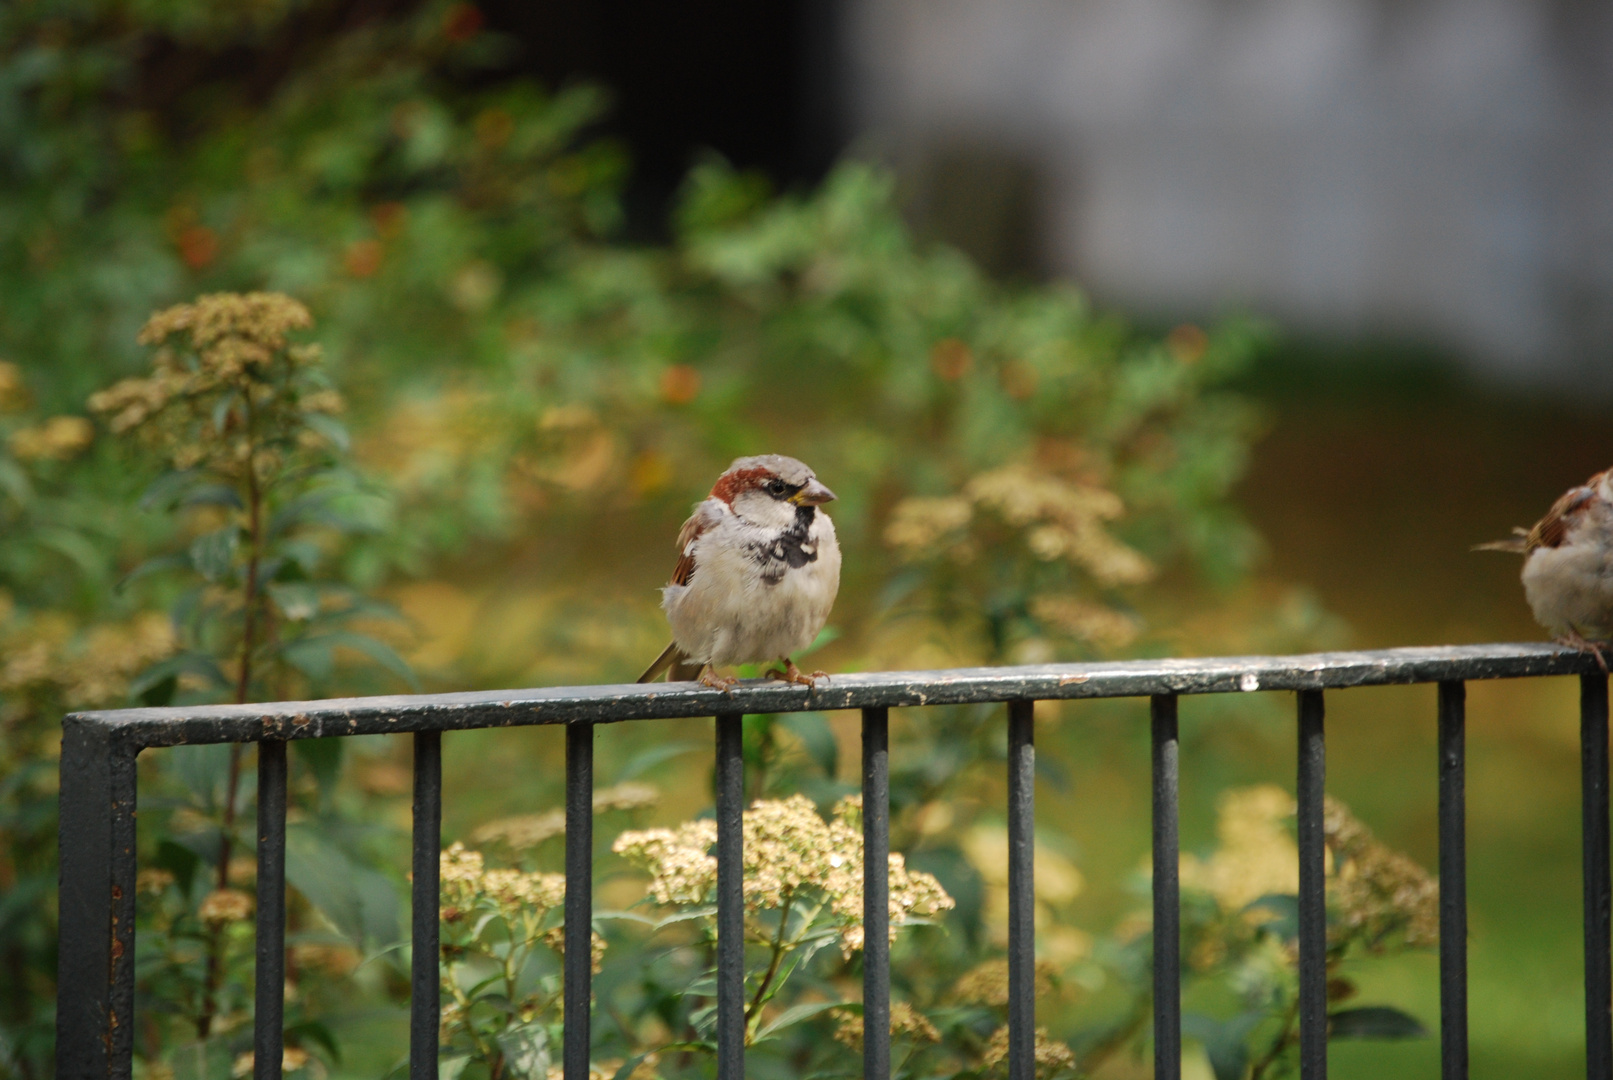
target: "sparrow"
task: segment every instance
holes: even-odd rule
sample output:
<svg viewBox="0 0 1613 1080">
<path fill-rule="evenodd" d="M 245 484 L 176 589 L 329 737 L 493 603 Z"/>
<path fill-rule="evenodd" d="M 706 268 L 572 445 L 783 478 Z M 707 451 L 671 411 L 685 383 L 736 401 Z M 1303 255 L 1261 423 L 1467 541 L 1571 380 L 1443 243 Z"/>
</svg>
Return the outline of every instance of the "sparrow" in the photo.
<svg viewBox="0 0 1613 1080">
<path fill-rule="evenodd" d="M 1479 545 L 1473 550 L 1497 550 L 1524 554 L 1521 578 L 1529 605 L 1537 621 L 1555 635 L 1558 643 L 1592 653 L 1605 672 L 1608 666 L 1601 647 L 1613 634 L 1613 468 L 1592 476 L 1585 484 L 1568 490 L 1531 529 L 1515 528 L 1513 538 Z"/>
<path fill-rule="evenodd" d="M 809 645 L 824 627 L 838 591 L 841 557 L 832 521 L 820 507 L 836 497 L 800 460 L 772 454 L 738 458 L 720 477 L 677 534 L 679 556 L 661 601 L 674 639 L 637 681 L 650 682 L 666 671 L 669 681 L 694 680 L 726 693 L 738 680 L 714 674 L 717 667 L 753 662 L 780 661 L 767 675 L 811 687 L 825 672 L 802 673 L 789 655 Z"/>
</svg>

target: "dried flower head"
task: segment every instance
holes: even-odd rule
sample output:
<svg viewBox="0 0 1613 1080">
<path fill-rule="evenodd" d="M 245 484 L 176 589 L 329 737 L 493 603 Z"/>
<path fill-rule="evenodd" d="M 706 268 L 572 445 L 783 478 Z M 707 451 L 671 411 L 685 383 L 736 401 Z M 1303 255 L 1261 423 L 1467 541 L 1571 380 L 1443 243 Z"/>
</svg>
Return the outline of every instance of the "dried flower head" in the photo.
<svg viewBox="0 0 1613 1080">
<path fill-rule="evenodd" d="M 1076 1061 L 1074 1052 L 1066 1043 L 1051 1038 L 1045 1028 L 1037 1028 L 1035 1032 L 1034 1058 L 1036 1080 L 1051 1080 L 1062 1073 L 1075 1071 Z M 982 1066 L 985 1071 L 997 1071 L 1006 1067 L 1009 1045 L 1009 1032 L 1006 1025 L 994 1031 L 982 1056 Z"/>
<path fill-rule="evenodd" d="M 55 416 L 37 426 L 17 430 L 9 437 L 9 446 L 14 456 L 23 461 L 53 460 L 69 460 L 85 450 L 93 440 L 94 428 L 88 419 L 77 416 Z"/>
<path fill-rule="evenodd" d="M 310 1055 L 300 1048 L 288 1046 L 282 1050 L 282 1073 L 290 1073 L 306 1068 L 311 1060 Z M 237 1080 L 254 1075 L 255 1055 L 251 1050 L 237 1056 L 232 1063 L 231 1076 Z"/>
<path fill-rule="evenodd" d="M 229 923 L 243 921 L 251 916 L 253 909 L 253 897 L 249 894 L 238 890 L 225 888 L 212 891 L 202 901 L 198 909 L 198 916 L 208 925 L 216 927 Z"/>
<path fill-rule="evenodd" d="M 88 407 L 105 418 L 114 434 L 135 433 L 159 448 L 178 469 L 202 468 L 227 481 L 265 480 L 308 450 L 322 448 L 327 437 L 319 419 L 342 409 L 341 397 L 322 380 L 318 346 L 292 344 L 288 335 L 313 325 L 306 307 L 280 293 L 219 293 L 160 311 L 151 317 L 139 335 L 140 343 L 157 347 L 150 376 L 124 380 L 91 396 Z"/>
<path fill-rule="evenodd" d="M 1327 796 L 1324 802 L 1323 832 L 1333 859 L 1333 891 L 1340 919 L 1332 932 L 1335 937 L 1355 936 L 1370 948 L 1379 948 L 1392 934 L 1401 933 L 1409 946 L 1437 945 L 1439 925 L 1438 883 L 1423 868 L 1404 855 L 1385 846 L 1339 801 Z"/>
<path fill-rule="evenodd" d="M 1180 864 L 1181 885 L 1212 893 L 1224 911 L 1237 911 L 1264 895 L 1295 895 L 1298 887 L 1298 851 L 1286 823 L 1294 814 L 1294 800 L 1286 791 L 1274 785 L 1262 785 L 1225 791 L 1217 802 L 1217 849 L 1207 860 L 1184 854 Z"/>
<path fill-rule="evenodd" d="M 67 708 L 85 708 L 124 702 L 131 678 L 172 653 L 177 645 L 170 619 L 157 613 L 146 613 L 124 623 L 103 624 L 81 633 L 66 615 L 45 612 L 0 628 L 0 693 L 42 700 L 58 697 Z"/>
<path fill-rule="evenodd" d="M 160 868 L 144 868 L 137 873 L 136 884 L 136 891 L 141 894 L 159 895 L 176 882 L 175 875 L 168 871 Z"/>
<path fill-rule="evenodd" d="M 565 814 L 563 810 L 552 810 L 541 813 L 521 815 L 498 819 L 483 824 L 473 831 L 472 839 L 479 844 L 502 843 L 515 850 L 527 850 L 555 837 L 565 835 Z"/>
<path fill-rule="evenodd" d="M 940 1033 L 933 1023 L 906 1002 L 895 1001 L 890 1004 L 890 1033 L 893 1039 L 907 1039 L 917 1043 L 939 1043 Z M 865 1030 L 863 1014 L 859 1011 L 836 1010 L 836 1028 L 833 1036 L 836 1041 L 855 1051 L 862 1051 Z"/>
<path fill-rule="evenodd" d="M 982 962 L 959 979 L 953 986 L 950 997 L 958 1003 L 1005 1007 L 1009 999 L 1009 971 L 1007 958 L 998 958 Z M 1037 999 L 1041 999 L 1053 993 L 1060 983 L 1060 973 L 1055 965 L 1047 961 L 1037 961 L 1034 970 L 1034 991 Z"/>
<path fill-rule="evenodd" d="M 1338 915 L 1330 931 L 1336 943 L 1349 939 L 1377 949 L 1396 932 L 1411 946 L 1427 946 L 1438 941 L 1438 882 L 1408 857 L 1385 846 L 1339 801 L 1328 796 L 1324 803 L 1324 837 L 1329 856 L 1328 889 Z M 1224 792 L 1218 805 L 1218 849 L 1205 861 L 1184 855 L 1181 865 L 1182 884 L 1211 892 L 1225 912 L 1236 912 L 1263 895 L 1295 895 L 1298 881 L 1298 851 L 1286 825 L 1295 812 L 1294 799 L 1279 787 L 1263 785 Z"/>
<path fill-rule="evenodd" d="M 716 823 L 708 818 L 682 824 L 675 831 L 663 828 L 624 832 L 613 843 L 612 850 L 648 870 L 652 876 L 648 892 L 660 904 L 698 904 L 704 902 L 715 884 L 717 868 L 716 858 L 707 853 L 717 839 Z"/>
<path fill-rule="evenodd" d="M 979 508 L 995 510 L 1009 525 L 1026 530 L 1025 540 L 1032 553 L 1044 561 L 1065 560 L 1084 568 L 1102 585 L 1132 584 L 1150 580 L 1155 570 L 1141 554 L 1110 536 L 1104 524 L 1121 516 L 1124 508 L 1118 496 L 1102 488 L 1076 485 L 1052 475 L 1023 466 L 1012 466 L 979 475 L 966 485 L 965 494 Z"/>
<path fill-rule="evenodd" d="M 479 908 L 492 910 L 510 920 L 526 915 L 538 914 L 563 906 L 565 882 L 564 875 L 525 872 L 520 870 L 486 868 L 481 853 L 456 843 L 441 854 L 439 866 L 443 920 L 452 922 Z"/>
<path fill-rule="evenodd" d="M 630 811 L 654 807 L 660 800 L 660 791 L 650 784 L 628 781 L 595 792 L 592 801 L 593 811 L 597 813 L 608 811 Z"/>
<path fill-rule="evenodd" d="M 806 890 L 822 894 L 840 930 L 843 950 L 848 954 L 863 947 L 862 900 L 863 854 L 859 799 L 842 799 L 832 820 L 825 821 L 807 797 L 796 795 L 784 800 L 757 800 L 743 816 L 745 901 L 750 913 L 780 908 Z M 650 871 L 652 878 L 648 891 L 660 903 L 704 903 L 715 885 L 716 859 L 707 853 L 716 840 L 716 823 L 703 820 L 684 824 L 676 830 L 659 829 L 622 833 L 612 848 Z M 900 925 L 950 909 L 955 903 L 932 875 L 906 869 L 903 855 L 890 854 L 890 933 L 893 941 Z"/>
<path fill-rule="evenodd" d="M 334 977 L 344 977 L 352 973 L 362 962 L 362 955 L 351 946 L 342 944 L 302 943 L 290 947 L 288 951 L 291 962 L 296 968 L 304 970 L 317 970 Z"/>
<path fill-rule="evenodd" d="M 14 363 L 0 360 L 0 412 L 10 412 L 24 407 L 27 402 L 27 392 L 20 368 Z"/>
<path fill-rule="evenodd" d="M 596 974 L 600 973 L 607 943 L 601 934 L 595 931 L 591 933 L 591 970 Z M 556 926 L 545 932 L 543 936 L 544 942 L 563 958 L 565 950 L 564 926 Z"/>
</svg>

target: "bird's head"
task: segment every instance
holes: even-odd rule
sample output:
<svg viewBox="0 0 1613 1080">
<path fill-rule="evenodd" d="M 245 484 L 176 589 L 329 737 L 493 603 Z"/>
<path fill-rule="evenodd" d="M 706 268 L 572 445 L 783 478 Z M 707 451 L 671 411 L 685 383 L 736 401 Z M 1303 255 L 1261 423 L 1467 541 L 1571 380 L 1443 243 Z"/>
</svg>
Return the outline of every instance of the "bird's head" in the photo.
<svg viewBox="0 0 1613 1080">
<path fill-rule="evenodd" d="M 781 455 L 760 455 L 737 459 L 718 479 L 711 492 L 712 497 L 727 503 L 741 519 L 765 527 L 783 529 L 802 521 L 810 522 L 817 506 L 835 499 L 834 493 L 817 480 L 812 470 L 799 460 Z"/>
</svg>

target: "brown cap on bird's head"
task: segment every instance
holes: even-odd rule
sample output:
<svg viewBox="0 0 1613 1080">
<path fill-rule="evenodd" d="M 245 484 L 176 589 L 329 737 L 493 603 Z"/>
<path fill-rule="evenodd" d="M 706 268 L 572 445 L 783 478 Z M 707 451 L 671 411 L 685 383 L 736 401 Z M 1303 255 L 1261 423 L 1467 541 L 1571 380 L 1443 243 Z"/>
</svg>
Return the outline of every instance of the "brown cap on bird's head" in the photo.
<svg viewBox="0 0 1613 1080">
<path fill-rule="evenodd" d="M 768 454 L 737 458 L 717 481 L 710 496 L 731 504 L 735 496 L 753 490 L 764 491 L 775 498 L 799 505 L 819 505 L 836 499 L 833 492 L 817 480 L 811 469 L 799 460 L 781 455 Z"/>
</svg>

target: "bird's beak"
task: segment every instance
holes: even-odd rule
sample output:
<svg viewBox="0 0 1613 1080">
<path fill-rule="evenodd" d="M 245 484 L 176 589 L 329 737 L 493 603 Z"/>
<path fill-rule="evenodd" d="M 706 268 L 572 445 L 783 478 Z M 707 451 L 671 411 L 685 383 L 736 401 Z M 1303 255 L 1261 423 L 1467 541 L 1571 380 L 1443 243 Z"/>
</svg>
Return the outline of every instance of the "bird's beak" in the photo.
<svg viewBox="0 0 1613 1080">
<path fill-rule="evenodd" d="M 804 487 L 788 500 L 799 506 L 816 506 L 836 499 L 835 494 L 815 478 L 807 483 Z"/>
</svg>

